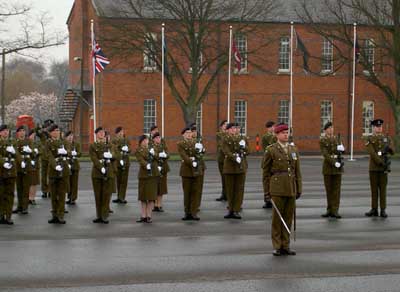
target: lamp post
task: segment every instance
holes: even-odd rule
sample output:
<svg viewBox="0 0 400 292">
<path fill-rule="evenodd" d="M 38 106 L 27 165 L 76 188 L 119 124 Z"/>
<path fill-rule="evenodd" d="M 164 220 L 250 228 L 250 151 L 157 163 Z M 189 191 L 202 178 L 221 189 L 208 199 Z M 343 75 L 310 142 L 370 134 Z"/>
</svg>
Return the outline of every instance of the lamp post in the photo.
<svg viewBox="0 0 400 292">
<path fill-rule="evenodd" d="M 83 143 L 83 99 L 83 61 L 81 57 L 74 57 L 74 61 L 79 62 L 80 62 L 80 89 L 79 108 L 79 114 L 80 112 L 79 121 L 79 140 L 82 147 Z"/>
</svg>

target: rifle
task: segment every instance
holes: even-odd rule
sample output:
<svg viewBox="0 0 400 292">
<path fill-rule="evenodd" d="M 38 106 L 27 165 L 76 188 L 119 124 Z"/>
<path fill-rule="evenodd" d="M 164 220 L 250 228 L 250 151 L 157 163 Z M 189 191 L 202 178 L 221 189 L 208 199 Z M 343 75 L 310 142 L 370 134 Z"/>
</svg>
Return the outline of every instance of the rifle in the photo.
<svg viewBox="0 0 400 292">
<path fill-rule="evenodd" d="M 295 242 L 296 240 L 296 231 L 297 227 L 296 212 L 297 207 L 296 204 L 296 198 L 294 202 L 294 206 L 293 225 L 293 236 Z M 295 146 L 293 136 L 293 129 L 291 126 L 289 135 L 288 140 L 289 147 L 290 146 Z M 296 195 L 297 197 L 297 194 Z"/>
<path fill-rule="evenodd" d="M 241 160 L 240 166 L 239 167 L 241 171 L 243 168 L 243 160 L 246 154 L 245 150 L 245 146 L 243 147 L 239 145 L 239 156 Z M 242 127 L 240 127 L 240 141 L 244 140 L 245 141 L 242 129 Z"/>
<path fill-rule="evenodd" d="M 338 169 L 342 169 L 342 168 L 344 165 L 343 156 L 342 156 L 344 152 L 345 151 L 340 151 L 336 149 L 337 153 L 337 162 L 341 163 L 340 164 L 340 168 Z M 342 145 L 340 132 L 337 137 L 337 145 Z"/>
<path fill-rule="evenodd" d="M 148 151 L 147 163 L 151 165 L 152 161 L 153 163 L 154 157 L 151 153 L 150 150 L 153 149 L 154 151 L 154 146 L 152 136 L 153 135 L 149 134 Z M 147 169 L 148 176 L 150 176 L 152 175 L 152 171 L 151 168 L 149 169 Z"/>
<path fill-rule="evenodd" d="M 201 148 L 203 149 L 197 149 L 195 146 L 195 151 L 194 155 L 195 159 L 194 161 L 198 164 L 197 165 L 194 169 L 194 173 L 196 176 L 199 172 L 199 168 L 201 163 L 202 162 L 205 150 L 204 147 L 204 146 Z M 201 133 L 198 131 L 197 130 L 196 144 L 200 144 L 203 145 L 202 138 Z"/>
<path fill-rule="evenodd" d="M 389 155 L 389 154 L 393 154 L 393 150 L 390 147 L 390 143 L 388 134 L 387 133 L 383 140 L 384 144 L 382 155 L 384 166 L 384 172 L 386 173 L 390 173 L 391 171 L 391 158 Z"/>
<path fill-rule="evenodd" d="M 103 173 L 103 179 L 104 181 L 108 180 L 108 175 L 109 167 L 111 163 L 111 159 L 107 158 L 106 159 L 103 155 L 103 167 L 104 167 L 106 171 L 104 175 Z M 106 150 L 103 154 L 107 152 L 110 152 L 109 140 L 109 136 L 106 136 L 105 142 Z"/>
</svg>

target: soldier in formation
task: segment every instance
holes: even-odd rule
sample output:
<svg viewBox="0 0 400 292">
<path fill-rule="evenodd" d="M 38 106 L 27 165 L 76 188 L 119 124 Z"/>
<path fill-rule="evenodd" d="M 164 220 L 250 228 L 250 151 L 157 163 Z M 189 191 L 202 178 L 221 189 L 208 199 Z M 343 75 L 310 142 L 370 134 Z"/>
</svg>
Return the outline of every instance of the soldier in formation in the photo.
<svg viewBox="0 0 400 292">
<path fill-rule="evenodd" d="M 156 212 L 164 212 L 162 204 L 162 200 L 164 195 L 168 193 L 168 173 L 170 169 L 168 162 L 169 156 L 167 147 L 165 141 L 161 137 L 158 132 L 153 134 L 153 143 L 156 153 L 158 153 L 158 167 L 160 174 L 160 178 L 158 183 L 157 194 L 157 200 L 155 201 L 155 205 L 153 211 Z"/>
<path fill-rule="evenodd" d="M 29 192 L 29 204 L 34 205 L 36 205 L 36 201 L 35 199 L 36 195 L 37 187 L 40 183 L 40 158 L 42 153 L 41 146 L 39 142 L 35 140 L 36 135 L 36 131 L 35 130 L 31 130 L 29 131 L 29 135 L 28 137 L 31 143 L 33 152 L 32 151 L 31 160 L 31 166 L 30 170 L 31 180 L 31 184 Z"/>
<path fill-rule="evenodd" d="M 329 217 L 337 219 L 341 219 L 341 215 L 337 212 L 339 211 L 341 188 L 341 183 L 344 163 L 342 155 L 345 149 L 341 140 L 340 135 L 335 137 L 333 124 L 331 122 L 327 122 L 324 126 L 324 136 L 321 137 L 320 142 L 320 147 L 323 159 L 322 173 L 324 177 L 324 182 L 327 199 L 327 208 L 326 213 L 320 215 L 325 218 Z"/>
<path fill-rule="evenodd" d="M 68 197 L 66 204 L 71 205 L 75 205 L 78 197 L 79 174 L 80 170 L 80 166 L 79 157 L 81 157 L 81 146 L 75 139 L 74 133 L 72 131 L 68 131 L 65 135 L 65 141 L 69 154 L 68 158 L 68 162 L 70 167 L 69 186 Z"/>
<path fill-rule="evenodd" d="M 276 136 L 274 134 L 274 128 L 275 122 L 271 121 L 268 121 L 265 125 L 267 131 L 262 137 L 262 148 L 264 153 L 268 146 L 269 146 L 277 142 Z M 263 208 L 266 209 L 272 208 L 272 206 L 271 202 L 265 194 L 268 192 L 264 188 L 264 203 Z M 262 159 L 261 168 L 263 168 L 263 161 Z"/>
</svg>

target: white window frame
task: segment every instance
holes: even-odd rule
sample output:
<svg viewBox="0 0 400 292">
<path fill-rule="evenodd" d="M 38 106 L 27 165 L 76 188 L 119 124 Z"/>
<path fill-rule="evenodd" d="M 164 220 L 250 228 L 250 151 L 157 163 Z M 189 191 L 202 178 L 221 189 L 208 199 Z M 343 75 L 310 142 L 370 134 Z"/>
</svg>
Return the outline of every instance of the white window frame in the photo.
<svg viewBox="0 0 400 292">
<path fill-rule="evenodd" d="M 333 101 L 329 100 L 322 100 L 320 104 L 320 118 L 321 128 L 320 132 L 323 133 L 325 124 L 328 122 L 332 122 L 333 124 Z"/>
<path fill-rule="evenodd" d="M 362 106 L 362 122 L 363 136 L 367 136 L 372 134 L 372 128 L 371 121 L 374 120 L 374 105 L 375 107 L 374 101 L 370 100 L 364 100 Z"/>
<path fill-rule="evenodd" d="M 248 72 L 248 43 L 247 36 L 244 34 L 236 34 L 234 38 L 235 43 L 237 50 L 238 50 L 241 57 L 241 69 L 239 72 L 235 65 L 234 74 L 243 74 Z"/>
<path fill-rule="evenodd" d="M 290 101 L 287 99 L 286 99 L 279 100 L 278 118 L 277 119 L 278 123 L 282 123 L 289 124 Z"/>
<path fill-rule="evenodd" d="M 329 39 L 325 38 L 323 38 L 322 50 L 321 63 L 321 73 L 324 74 L 328 74 L 333 72 L 333 57 L 334 59 L 333 52 L 333 44 Z"/>
<path fill-rule="evenodd" d="M 143 132 L 144 134 L 148 134 L 150 133 L 150 129 L 152 126 L 157 124 L 157 100 L 155 99 L 150 98 L 148 99 L 144 99 L 143 106 Z M 146 104 L 148 103 L 152 102 L 151 103 L 153 104 Z M 150 112 L 150 115 L 147 114 Z"/>
<path fill-rule="evenodd" d="M 242 133 L 243 135 L 247 135 L 247 101 L 245 100 L 235 100 L 234 105 L 234 122 L 238 123 L 241 127 L 242 129 Z M 244 107 L 244 111 L 243 109 Z"/>
<path fill-rule="evenodd" d="M 372 72 L 376 71 L 375 70 L 375 47 L 376 47 L 375 43 L 373 39 L 365 39 L 364 42 L 364 48 L 363 48 L 365 59 L 365 63 L 369 63 L 372 64 Z M 362 72 L 366 75 L 370 75 L 370 73 L 367 69 Z"/>
<path fill-rule="evenodd" d="M 279 51 L 279 67 L 278 72 L 281 73 L 289 73 L 290 71 L 290 38 L 286 36 L 280 38 Z"/>
<path fill-rule="evenodd" d="M 156 61 L 151 59 L 148 53 L 148 51 L 145 44 L 144 50 L 143 53 L 143 71 L 146 72 L 153 72 L 157 70 L 157 66 Z M 148 38 L 152 38 L 155 41 L 157 41 L 157 34 L 153 33 L 147 33 L 145 37 L 145 43 L 149 42 L 148 41 Z M 155 48 L 153 48 L 153 51 L 155 51 Z"/>
<path fill-rule="evenodd" d="M 196 126 L 198 130 L 199 131 L 201 136 L 203 135 L 203 104 L 201 104 L 199 109 L 196 114 Z"/>
</svg>

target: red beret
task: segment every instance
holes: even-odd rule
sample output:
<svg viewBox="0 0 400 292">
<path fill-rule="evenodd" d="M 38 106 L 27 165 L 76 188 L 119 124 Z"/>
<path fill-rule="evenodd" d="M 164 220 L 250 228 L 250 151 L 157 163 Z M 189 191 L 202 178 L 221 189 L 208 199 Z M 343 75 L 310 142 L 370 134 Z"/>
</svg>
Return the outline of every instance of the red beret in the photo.
<svg viewBox="0 0 400 292">
<path fill-rule="evenodd" d="M 288 125 L 286 124 L 277 124 L 279 125 L 275 126 L 274 130 L 275 134 L 277 134 L 283 131 L 288 130 Z"/>
</svg>

